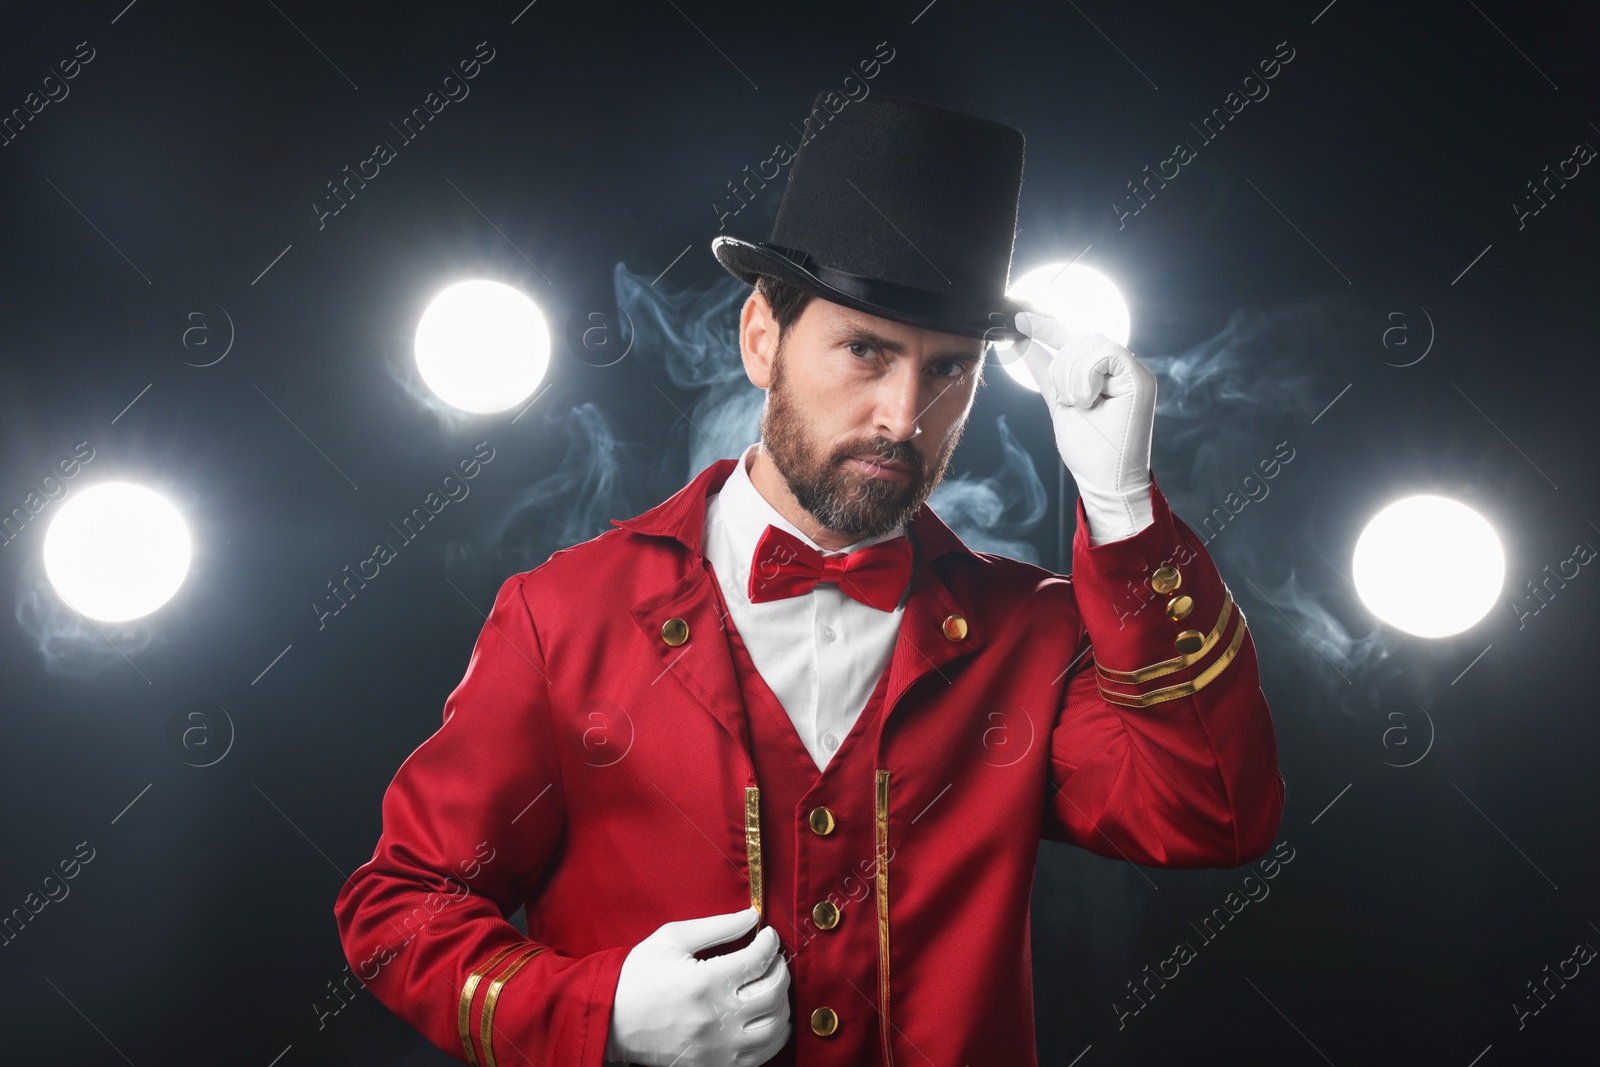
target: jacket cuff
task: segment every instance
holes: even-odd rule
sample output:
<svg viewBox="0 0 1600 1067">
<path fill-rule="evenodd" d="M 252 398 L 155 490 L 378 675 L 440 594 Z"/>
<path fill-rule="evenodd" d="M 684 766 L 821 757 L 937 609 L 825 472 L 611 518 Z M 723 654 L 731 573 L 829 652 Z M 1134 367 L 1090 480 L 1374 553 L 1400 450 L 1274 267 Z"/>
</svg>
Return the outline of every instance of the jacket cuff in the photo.
<svg viewBox="0 0 1600 1067">
<path fill-rule="evenodd" d="M 502 956 L 492 957 L 472 973 L 480 978 L 475 987 L 471 976 L 461 992 L 469 1038 L 464 1044 L 464 1062 L 482 1067 L 510 1067 L 531 1062 L 556 1067 L 603 1067 L 614 997 L 627 946 L 603 950 L 579 957 L 563 956 L 530 940 Z"/>
<path fill-rule="evenodd" d="M 1127 707 L 1146 707 L 1195 693 L 1227 669 L 1244 642 L 1245 619 L 1199 537 L 1172 513 L 1153 476 L 1149 489 L 1153 515 L 1152 523 L 1129 537 L 1097 546 L 1090 543 L 1088 522 L 1080 498 L 1073 550 L 1073 579 L 1081 620 L 1093 647 L 1102 698 Z"/>
</svg>

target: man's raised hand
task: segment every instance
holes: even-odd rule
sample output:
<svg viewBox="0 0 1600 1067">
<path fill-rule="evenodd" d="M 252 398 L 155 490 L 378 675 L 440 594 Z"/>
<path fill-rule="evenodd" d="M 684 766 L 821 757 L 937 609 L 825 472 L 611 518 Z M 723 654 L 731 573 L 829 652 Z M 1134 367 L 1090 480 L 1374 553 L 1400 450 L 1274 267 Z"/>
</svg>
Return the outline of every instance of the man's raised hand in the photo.
<svg viewBox="0 0 1600 1067">
<path fill-rule="evenodd" d="M 1149 468 L 1157 385 L 1155 375 L 1124 347 L 1097 333 L 1072 333 L 1058 320 L 1040 314 L 1018 313 L 1015 326 L 1026 336 L 1017 343 L 1019 357 L 1026 363 L 1048 405 L 1059 454 L 1075 480 L 1089 521 L 1091 545 L 1129 537 L 1153 522 Z"/>
</svg>

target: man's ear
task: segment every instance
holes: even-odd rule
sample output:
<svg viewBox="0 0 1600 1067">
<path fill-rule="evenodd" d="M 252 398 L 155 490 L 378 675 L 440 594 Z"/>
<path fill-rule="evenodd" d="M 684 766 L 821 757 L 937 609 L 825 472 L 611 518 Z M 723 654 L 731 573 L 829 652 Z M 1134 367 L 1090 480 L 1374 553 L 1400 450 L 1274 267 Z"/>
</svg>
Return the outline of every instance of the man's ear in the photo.
<svg viewBox="0 0 1600 1067">
<path fill-rule="evenodd" d="M 739 326 L 739 339 L 742 359 L 749 379 L 758 388 L 766 390 L 771 379 L 771 369 L 779 338 L 779 326 L 770 306 L 760 290 L 754 290 L 743 306 Z"/>
</svg>

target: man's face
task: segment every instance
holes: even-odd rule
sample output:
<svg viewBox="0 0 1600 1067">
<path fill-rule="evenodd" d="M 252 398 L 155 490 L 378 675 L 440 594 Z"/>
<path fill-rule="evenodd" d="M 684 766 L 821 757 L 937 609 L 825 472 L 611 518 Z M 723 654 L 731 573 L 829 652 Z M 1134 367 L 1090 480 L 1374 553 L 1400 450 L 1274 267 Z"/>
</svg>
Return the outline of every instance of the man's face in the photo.
<svg viewBox="0 0 1600 1067">
<path fill-rule="evenodd" d="M 981 378 L 985 347 L 981 340 L 914 327 L 814 298 L 781 336 L 763 296 L 754 294 L 741 317 L 746 366 L 753 382 L 768 391 L 760 429 L 764 448 L 799 502 L 822 526 L 857 540 L 881 535 L 909 521 L 939 483 L 964 427 Z"/>
</svg>

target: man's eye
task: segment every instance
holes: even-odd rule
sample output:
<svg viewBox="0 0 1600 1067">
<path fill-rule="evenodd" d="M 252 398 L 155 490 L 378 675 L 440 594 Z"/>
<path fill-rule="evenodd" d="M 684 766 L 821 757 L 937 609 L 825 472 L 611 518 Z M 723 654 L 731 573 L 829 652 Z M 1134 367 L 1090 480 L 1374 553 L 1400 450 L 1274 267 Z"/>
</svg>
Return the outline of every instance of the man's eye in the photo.
<svg viewBox="0 0 1600 1067">
<path fill-rule="evenodd" d="M 954 373 L 942 375 L 941 376 L 954 379 L 958 379 L 964 375 L 965 371 L 965 365 L 960 361 L 943 361 L 937 366 L 949 367 L 954 368 Z"/>
<path fill-rule="evenodd" d="M 874 351 L 871 346 L 863 342 L 850 342 L 847 347 L 851 350 L 853 355 L 862 355 L 866 352 Z M 857 352 L 856 349 L 861 349 L 865 351 Z"/>
</svg>

